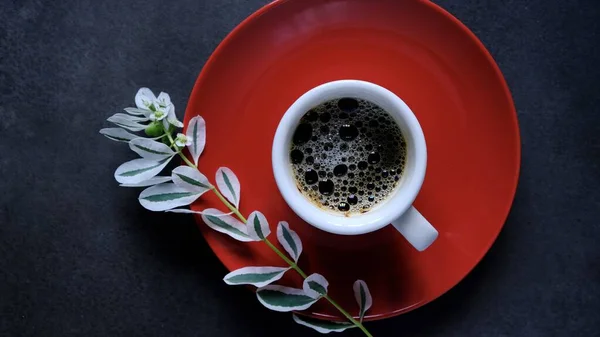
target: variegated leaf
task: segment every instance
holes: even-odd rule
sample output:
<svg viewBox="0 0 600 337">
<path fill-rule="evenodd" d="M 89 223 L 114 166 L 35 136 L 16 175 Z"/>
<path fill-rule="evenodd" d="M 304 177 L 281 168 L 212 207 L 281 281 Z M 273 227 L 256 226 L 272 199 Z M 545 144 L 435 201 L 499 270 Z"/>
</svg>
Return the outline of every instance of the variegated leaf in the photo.
<svg viewBox="0 0 600 337">
<path fill-rule="evenodd" d="M 203 193 L 210 189 L 211 185 L 206 176 L 200 173 L 197 169 L 187 166 L 182 165 L 176 168 L 172 172 L 172 177 L 175 184 L 190 191 L 199 193 Z"/>
<path fill-rule="evenodd" d="M 188 191 L 172 183 L 164 183 L 150 187 L 142 191 L 139 197 L 140 204 L 145 208 L 152 211 L 163 211 L 182 206 L 188 205 L 194 202 L 201 194 Z"/>
<path fill-rule="evenodd" d="M 99 131 L 99 133 L 112 140 L 117 141 L 124 142 L 128 142 L 133 139 L 141 137 L 139 136 L 131 133 L 121 128 L 104 128 Z"/>
<path fill-rule="evenodd" d="M 246 242 L 253 241 L 248 235 L 246 225 L 233 217 L 224 215 L 224 213 L 216 209 L 205 209 L 202 217 L 203 221 L 210 227 L 215 230 L 222 233 L 226 234 L 239 241 Z"/>
<path fill-rule="evenodd" d="M 174 156 L 176 154 L 170 147 L 165 144 L 161 142 L 146 138 L 137 138 L 130 141 L 129 145 L 131 149 L 138 154 L 143 158 L 156 160 L 160 160 L 165 158 Z"/>
<path fill-rule="evenodd" d="M 116 170 L 114 176 L 117 181 L 122 184 L 134 184 L 143 182 L 155 176 L 162 171 L 162 170 L 168 163 L 172 157 L 159 160 L 154 160 L 143 158 L 129 161 L 119 166 Z"/>
<path fill-rule="evenodd" d="M 224 277 L 225 284 L 234 285 L 252 285 L 260 288 L 280 279 L 290 268 L 276 267 L 245 267 L 231 272 Z"/>
<path fill-rule="evenodd" d="M 135 132 L 144 130 L 147 126 L 148 125 L 140 124 L 139 122 L 135 122 L 123 117 L 119 116 L 116 117 L 112 116 L 107 119 L 107 120 L 122 128 Z"/>
<path fill-rule="evenodd" d="M 287 253 L 292 257 L 295 262 L 297 262 L 302 252 L 303 247 L 300 238 L 295 231 L 291 230 L 287 222 L 282 221 L 278 223 L 277 232 L 277 236 L 278 240 Z"/>
<path fill-rule="evenodd" d="M 270 230 L 269 225 L 266 218 L 262 213 L 258 211 L 253 211 L 249 216 L 247 220 L 248 234 L 250 237 L 257 241 L 263 240 L 270 234 Z"/>
<path fill-rule="evenodd" d="M 151 111 L 147 109 L 142 109 L 130 107 L 124 109 L 127 113 L 132 115 L 149 117 L 149 116 L 151 113 Z"/>
<path fill-rule="evenodd" d="M 206 212 L 202 211 L 195 211 L 190 209 L 184 208 L 178 208 L 174 209 L 166 210 L 166 212 L 178 213 L 189 214 L 196 214 L 200 215 L 207 214 Z M 217 217 L 227 216 L 233 214 L 233 212 L 228 212 L 230 213 L 223 213 L 219 214 L 207 213 L 210 215 Z"/>
<path fill-rule="evenodd" d="M 226 199 L 230 201 L 236 208 L 239 208 L 240 198 L 240 189 L 241 189 L 239 181 L 237 177 L 232 170 L 226 167 L 222 167 L 217 170 L 216 177 L 216 182 L 220 192 L 224 195 Z"/>
<path fill-rule="evenodd" d="M 206 142 L 206 127 L 205 120 L 201 116 L 197 116 L 192 118 L 188 124 L 186 134 L 187 137 L 192 140 L 192 144 L 187 147 L 196 165 L 200 156 L 204 149 Z"/>
<path fill-rule="evenodd" d="M 131 115 L 122 113 L 116 113 L 110 117 L 109 116 L 109 120 L 112 118 L 121 118 L 126 119 L 133 122 L 145 122 L 149 120 L 149 118 L 136 116 Z"/>
<path fill-rule="evenodd" d="M 173 105 L 171 105 L 166 108 L 167 110 L 167 117 L 162 120 L 163 124 L 163 127 L 167 130 L 169 129 L 169 125 L 172 125 L 178 128 L 182 128 L 183 127 L 183 123 L 177 119 L 177 117 L 175 113 L 175 109 Z"/>
<path fill-rule="evenodd" d="M 362 280 L 356 280 L 353 286 L 354 295 L 357 302 L 359 306 L 359 311 L 360 321 L 362 322 L 366 311 L 372 306 L 372 298 L 366 282 Z"/>
<path fill-rule="evenodd" d="M 293 318 L 295 322 L 299 324 L 313 329 L 320 333 L 325 334 L 332 332 L 341 332 L 347 329 L 356 327 L 355 325 L 350 323 L 344 322 L 336 322 L 321 320 L 314 319 L 293 314 Z"/>
<path fill-rule="evenodd" d="M 128 184 L 120 184 L 121 187 L 146 187 L 155 185 L 166 182 L 171 181 L 172 178 L 169 176 L 156 176 L 146 180 L 138 183 Z"/>
<path fill-rule="evenodd" d="M 303 289 L 305 294 L 315 299 L 317 299 L 327 294 L 328 285 L 329 285 L 328 281 L 321 275 L 316 273 L 313 273 L 306 278 L 303 283 Z"/>
<path fill-rule="evenodd" d="M 259 302 L 269 309 L 272 310 L 282 312 L 287 312 L 297 310 L 304 310 L 308 308 L 318 300 L 306 295 L 302 289 L 298 289 L 277 285 L 270 285 L 265 287 L 258 289 L 256 293 Z"/>
</svg>

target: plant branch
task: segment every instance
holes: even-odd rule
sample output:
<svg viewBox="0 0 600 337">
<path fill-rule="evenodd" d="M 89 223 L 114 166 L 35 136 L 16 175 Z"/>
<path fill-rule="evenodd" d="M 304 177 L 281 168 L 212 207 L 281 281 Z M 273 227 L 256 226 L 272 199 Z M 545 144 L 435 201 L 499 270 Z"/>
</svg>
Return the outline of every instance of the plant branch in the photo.
<svg viewBox="0 0 600 337">
<path fill-rule="evenodd" d="M 293 261 L 289 258 L 278 248 L 265 238 L 263 242 L 272 250 L 305 280 L 309 276 Z M 355 319 L 335 301 L 328 295 L 322 296 L 330 303 L 343 315 L 352 323 L 362 331 L 367 337 L 373 337 L 371 333 L 367 330 L 361 322 Z M 241 213 L 238 208 L 231 204 L 221 193 L 215 186 L 211 186 L 211 190 L 229 210 L 239 218 L 239 220 L 246 224 L 247 220 Z M 184 154 L 179 149 L 178 153 L 188 166 L 198 169 L 197 166 L 190 162 Z M 173 137 L 168 133 L 169 140 L 173 143 Z"/>
</svg>

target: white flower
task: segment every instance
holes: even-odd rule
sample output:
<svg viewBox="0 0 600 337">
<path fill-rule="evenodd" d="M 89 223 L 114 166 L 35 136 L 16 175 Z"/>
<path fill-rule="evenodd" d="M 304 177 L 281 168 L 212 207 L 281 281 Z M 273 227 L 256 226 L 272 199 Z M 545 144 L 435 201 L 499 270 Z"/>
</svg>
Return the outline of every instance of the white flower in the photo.
<svg viewBox="0 0 600 337">
<path fill-rule="evenodd" d="M 146 116 L 153 121 L 163 121 L 163 125 L 165 129 L 169 129 L 169 124 L 179 128 L 183 127 L 183 123 L 178 120 L 175 114 L 175 108 L 168 93 L 161 92 L 157 98 L 149 88 L 140 88 L 135 97 L 136 106 L 139 108 L 147 111 Z"/>
<path fill-rule="evenodd" d="M 157 110 L 152 112 L 151 112 L 148 118 L 153 121 L 160 121 L 167 117 L 169 113 L 161 110 Z"/>
<path fill-rule="evenodd" d="M 179 147 L 181 147 L 190 146 L 192 143 L 192 139 L 188 137 L 184 134 L 180 133 L 178 133 L 175 140 L 175 144 Z"/>
</svg>

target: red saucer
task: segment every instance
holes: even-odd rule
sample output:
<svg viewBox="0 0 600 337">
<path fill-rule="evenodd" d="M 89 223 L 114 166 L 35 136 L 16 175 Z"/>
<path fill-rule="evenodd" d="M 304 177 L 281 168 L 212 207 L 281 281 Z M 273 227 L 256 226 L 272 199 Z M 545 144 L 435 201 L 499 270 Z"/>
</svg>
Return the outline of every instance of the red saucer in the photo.
<svg viewBox="0 0 600 337">
<path fill-rule="evenodd" d="M 416 0 L 283 0 L 269 4 L 252 15 L 227 36 L 207 62 L 195 85 L 188 104 L 185 121 L 199 113 L 206 119 L 207 145 L 200 161 L 201 171 L 212 178 L 218 166 L 227 166 L 237 174 L 241 183 L 241 209 L 244 215 L 258 209 L 265 214 L 274 230 L 278 220 L 287 220 L 305 243 L 300 265 L 307 273 L 320 272 L 330 281 L 330 294 L 346 308 L 357 311 L 352 292 L 352 283 L 359 278 L 367 281 L 373 296 L 373 305 L 366 320 L 385 318 L 409 311 L 430 302 L 452 288 L 479 262 L 496 238 L 507 216 L 516 190 L 520 159 L 520 141 L 515 109 L 507 86 L 495 62 L 478 39 L 456 19 L 433 3 Z M 441 232 L 437 240 L 426 252 L 418 253 L 391 227 L 363 236 L 344 237 L 327 234 L 311 227 L 295 216 L 278 192 L 272 172 L 270 155 L 274 133 L 282 115 L 300 95 L 319 84 L 338 79 L 361 79 L 381 85 L 397 94 L 411 107 L 422 125 L 428 146 L 428 166 L 424 185 L 415 203 L 416 207 Z M 240 243 L 201 224 L 201 229 L 208 243 L 229 270 L 251 265 L 284 265 L 263 243 Z M 338 313 L 322 300 L 306 312 L 316 317 L 339 317 Z M 192 207 L 198 211 L 208 207 L 223 208 L 214 197 L 207 194 Z M 291 271 L 283 281 L 301 287 L 299 280 Z"/>
</svg>

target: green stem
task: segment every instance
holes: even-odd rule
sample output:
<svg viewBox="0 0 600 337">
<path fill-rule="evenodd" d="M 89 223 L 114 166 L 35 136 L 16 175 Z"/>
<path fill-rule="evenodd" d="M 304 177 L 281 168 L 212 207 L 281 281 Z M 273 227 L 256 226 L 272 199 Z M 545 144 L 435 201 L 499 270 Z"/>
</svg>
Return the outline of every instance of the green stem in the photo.
<svg viewBox="0 0 600 337">
<path fill-rule="evenodd" d="M 324 298 L 328 301 L 341 313 L 356 326 L 363 331 L 366 336 L 372 337 L 371 333 L 367 330 L 361 322 L 355 319 L 336 302 L 328 295 L 324 295 Z"/>
<path fill-rule="evenodd" d="M 187 159 L 187 158 L 182 152 L 182 148 L 180 149 L 178 148 L 177 154 L 181 157 L 184 162 L 189 166 L 197 169 L 197 166 L 195 165 Z M 170 132 L 165 130 L 167 136 L 172 146 L 175 142 Z"/>
<path fill-rule="evenodd" d="M 278 248 L 265 238 L 263 242 L 272 250 L 305 280 L 309 276 L 293 261 L 289 258 Z M 362 331 L 367 337 L 373 337 L 371 333 L 367 330 L 361 322 L 353 318 L 353 317 L 328 295 L 324 295 L 323 298 L 329 302 L 352 323 Z M 225 206 L 239 218 L 243 223 L 247 223 L 247 219 L 242 215 L 238 208 L 232 205 L 221 193 L 218 189 L 211 185 L 211 189 Z M 189 166 L 197 169 L 197 166 L 192 163 L 182 154 L 180 149 L 178 153 L 186 163 Z M 167 132 L 169 139 L 172 143 L 174 142 L 171 135 Z"/>
</svg>

